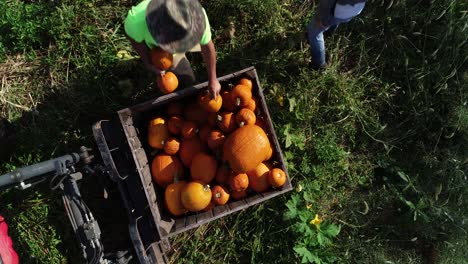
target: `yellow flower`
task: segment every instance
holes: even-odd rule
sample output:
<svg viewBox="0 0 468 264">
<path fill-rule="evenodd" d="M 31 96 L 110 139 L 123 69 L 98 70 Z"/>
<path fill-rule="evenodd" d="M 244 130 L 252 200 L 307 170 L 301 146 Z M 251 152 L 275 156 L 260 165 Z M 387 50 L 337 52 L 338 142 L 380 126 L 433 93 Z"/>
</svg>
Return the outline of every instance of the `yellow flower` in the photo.
<svg viewBox="0 0 468 264">
<path fill-rule="evenodd" d="M 310 224 L 315 225 L 318 230 L 319 228 L 319 226 L 322 221 L 321 218 L 320 220 L 318 214 L 316 214 L 314 219 L 310 221 Z"/>
<path fill-rule="evenodd" d="M 312 207 L 312 205 L 311 204 L 307 204 L 306 207 L 307 209 L 311 209 Z"/>
<path fill-rule="evenodd" d="M 284 105 L 284 100 L 283 96 L 279 96 L 277 99 L 277 101 L 282 108 Z"/>
</svg>

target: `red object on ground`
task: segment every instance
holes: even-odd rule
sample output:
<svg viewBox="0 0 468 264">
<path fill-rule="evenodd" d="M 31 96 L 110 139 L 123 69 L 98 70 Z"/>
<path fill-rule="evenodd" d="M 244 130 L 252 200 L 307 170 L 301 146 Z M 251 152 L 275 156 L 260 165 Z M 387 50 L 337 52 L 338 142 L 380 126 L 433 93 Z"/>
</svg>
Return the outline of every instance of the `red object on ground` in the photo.
<svg viewBox="0 0 468 264">
<path fill-rule="evenodd" d="M 4 264 L 17 264 L 19 263 L 19 259 L 17 254 L 13 248 L 12 245 L 12 241 L 10 237 L 8 235 L 8 227 L 2 216 L 0 214 L 0 257 Z"/>
</svg>

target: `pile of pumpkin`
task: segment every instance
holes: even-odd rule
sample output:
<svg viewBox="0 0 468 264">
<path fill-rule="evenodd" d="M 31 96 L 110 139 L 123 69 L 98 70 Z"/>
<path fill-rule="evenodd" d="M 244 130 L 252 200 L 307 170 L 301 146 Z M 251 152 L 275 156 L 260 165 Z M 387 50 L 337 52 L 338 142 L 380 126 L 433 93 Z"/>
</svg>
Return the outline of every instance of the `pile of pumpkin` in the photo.
<svg viewBox="0 0 468 264">
<path fill-rule="evenodd" d="M 220 95 L 213 99 L 207 91 L 201 91 L 196 98 L 186 102 L 171 102 L 166 108 L 166 116 L 158 116 L 150 121 L 148 129 L 148 144 L 153 148 L 161 150 L 154 158 L 151 165 L 152 176 L 155 183 L 165 189 L 165 206 L 172 215 L 179 216 L 188 212 L 207 211 L 218 205 L 224 205 L 232 198 L 236 200 L 242 199 L 248 195 L 247 189 L 261 194 L 271 188 L 281 188 L 286 181 L 286 176 L 283 170 L 275 166 L 276 162 L 272 161 L 273 150 L 267 135 L 264 130 L 265 121 L 257 107 L 258 102 L 256 98 L 252 96 L 252 80 L 243 77 L 232 89 L 223 88 Z M 184 175 L 189 171 L 190 175 Z"/>
</svg>

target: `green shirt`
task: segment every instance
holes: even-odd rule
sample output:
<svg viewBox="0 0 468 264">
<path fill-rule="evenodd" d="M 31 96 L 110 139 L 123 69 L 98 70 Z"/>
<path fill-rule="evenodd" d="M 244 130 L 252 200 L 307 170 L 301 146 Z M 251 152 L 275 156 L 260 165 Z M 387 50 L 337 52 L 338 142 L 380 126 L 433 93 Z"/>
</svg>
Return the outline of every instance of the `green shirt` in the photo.
<svg viewBox="0 0 468 264">
<path fill-rule="evenodd" d="M 158 44 L 151 35 L 149 31 L 148 27 L 146 23 L 146 9 L 148 5 L 151 0 L 144 0 L 139 4 L 131 8 L 124 23 L 124 28 L 127 35 L 134 40 L 139 43 L 144 41 L 149 48 L 151 48 L 158 45 Z M 209 43 L 211 39 L 211 33 L 210 26 L 205 10 L 203 9 L 205 16 L 205 23 L 206 27 L 200 42 L 201 45 L 205 45 Z"/>
</svg>

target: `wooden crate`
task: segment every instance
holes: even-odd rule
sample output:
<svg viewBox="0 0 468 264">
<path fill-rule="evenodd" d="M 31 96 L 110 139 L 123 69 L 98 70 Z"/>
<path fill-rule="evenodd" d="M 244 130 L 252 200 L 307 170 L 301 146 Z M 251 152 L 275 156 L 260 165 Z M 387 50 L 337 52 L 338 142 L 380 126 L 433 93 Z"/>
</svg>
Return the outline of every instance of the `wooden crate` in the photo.
<svg viewBox="0 0 468 264">
<path fill-rule="evenodd" d="M 211 211 L 205 212 L 186 214 L 185 216 L 177 217 L 170 215 L 164 207 L 164 191 L 153 183 L 150 171 L 151 149 L 147 144 L 147 125 L 149 120 L 163 110 L 168 103 L 196 96 L 200 90 L 207 88 L 208 84 L 207 82 L 183 89 L 176 92 L 118 111 L 119 118 L 129 145 L 143 188 L 143 193 L 139 190 L 145 197 L 148 202 L 147 206 L 151 212 L 159 237 L 162 240 L 235 212 L 267 200 L 284 193 L 293 190 L 282 152 L 273 127 L 268 109 L 255 68 L 251 67 L 234 73 L 226 75 L 218 79 L 222 85 L 228 83 L 236 83 L 241 77 L 247 77 L 251 79 L 253 83 L 252 94 L 259 99 L 259 108 L 261 115 L 265 117 L 266 124 L 265 129 L 273 148 L 273 159 L 277 161 L 286 174 L 287 180 L 285 184 L 282 188 L 268 191 L 264 193 L 250 195 L 246 198 L 238 201 L 231 201 L 227 204 L 223 206 L 216 206 Z"/>
</svg>

